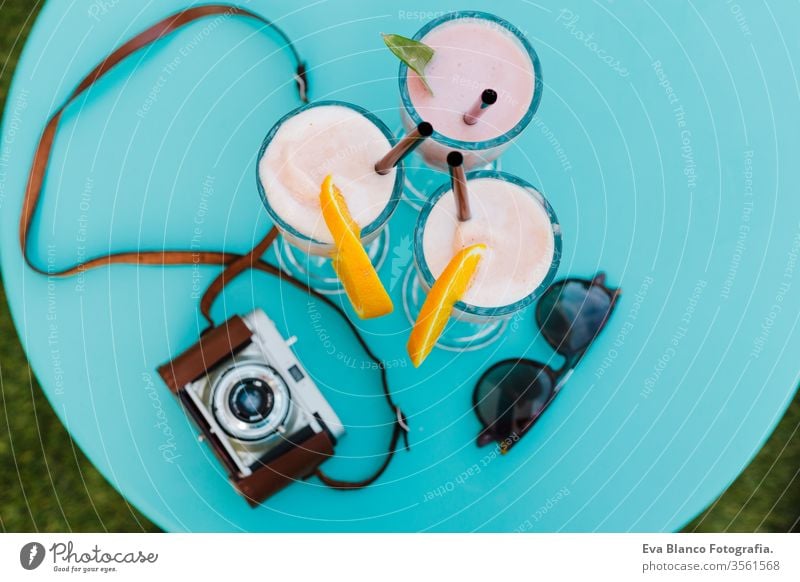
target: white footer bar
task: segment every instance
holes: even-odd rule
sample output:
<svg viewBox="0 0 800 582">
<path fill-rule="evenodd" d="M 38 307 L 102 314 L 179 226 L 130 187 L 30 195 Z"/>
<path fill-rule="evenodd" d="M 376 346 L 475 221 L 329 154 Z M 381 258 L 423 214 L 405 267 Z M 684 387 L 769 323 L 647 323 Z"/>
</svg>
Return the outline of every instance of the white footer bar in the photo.
<svg viewBox="0 0 800 582">
<path fill-rule="evenodd" d="M 327 582 L 419 582 L 437 580 L 496 582 L 535 580 L 656 580 L 727 580 L 766 581 L 800 580 L 800 535 L 785 534 L 334 534 L 0 534 L 0 580 L 169 580 L 171 576 L 183 576 L 176 582 L 186 582 L 191 575 L 206 580 L 268 581 L 321 579 Z"/>
</svg>

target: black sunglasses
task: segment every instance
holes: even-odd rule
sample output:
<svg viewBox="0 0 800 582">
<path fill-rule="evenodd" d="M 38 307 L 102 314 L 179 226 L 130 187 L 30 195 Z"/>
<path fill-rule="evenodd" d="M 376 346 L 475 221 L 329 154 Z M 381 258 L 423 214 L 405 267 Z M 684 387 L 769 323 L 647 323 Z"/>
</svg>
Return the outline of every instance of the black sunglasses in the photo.
<svg viewBox="0 0 800 582">
<path fill-rule="evenodd" d="M 592 342 L 604 327 L 615 306 L 620 290 L 605 287 L 605 273 L 600 273 L 591 280 L 571 278 L 556 282 L 547 289 L 536 305 L 535 317 L 540 332 L 555 351 L 564 357 L 564 364 L 556 370 L 545 364 L 528 359 L 509 359 L 494 364 L 479 378 L 473 394 L 473 407 L 484 428 L 476 441 L 480 447 L 496 441 L 504 454 L 527 432 L 556 396 Z"/>
</svg>

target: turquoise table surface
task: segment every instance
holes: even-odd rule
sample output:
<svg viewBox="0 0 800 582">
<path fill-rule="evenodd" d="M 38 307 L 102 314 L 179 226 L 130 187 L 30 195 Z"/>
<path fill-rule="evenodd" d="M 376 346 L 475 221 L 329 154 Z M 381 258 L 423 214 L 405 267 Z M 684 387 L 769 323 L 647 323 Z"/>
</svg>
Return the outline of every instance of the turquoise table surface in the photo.
<svg viewBox="0 0 800 582">
<path fill-rule="evenodd" d="M 281 23 L 308 62 L 312 98 L 351 100 L 376 112 L 392 127 L 399 127 L 397 62 L 382 45 L 380 31 L 409 35 L 442 10 L 484 8 L 512 21 L 529 36 L 542 61 L 545 88 L 539 112 L 523 136 L 503 157 L 503 167 L 540 186 L 558 212 L 565 236 L 561 275 L 588 276 L 602 269 L 624 292 L 614 317 L 551 408 L 507 457 L 473 443 L 479 427 L 470 405 L 476 376 L 495 360 L 522 355 L 559 363 L 535 328 L 530 310 L 514 320 L 504 340 L 480 351 L 457 355 L 437 350 L 420 370 L 409 366 L 404 349 L 409 327 L 399 301 L 403 275 L 410 266 L 410 233 L 416 212 L 404 203 L 391 222 L 391 255 L 380 272 L 398 306 L 390 317 L 357 324 L 387 366 L 392 389 L 411 422 L 411 451 L 401 451 L 379 482 L 366 490 L 337 493 L 313 479 L 292 486 L 253 510 L 231 489 L 221 468 L 154 369 L 190 345 L 201 327 L 197 296 L 220 269 L 114 266 L 63 279 L 37 275 L 23 265 L 17 238 L 21 199 L 34 147 L 49 113 L 110 49 L 187 2 L 49 1 L 41 13 L 19 63 L 5 112 L 0 157 L 3 277 L 20 337 L 44 392 L 77 443 L 116 489 L 158 524 L 169 531 L 665 531 L 678 529 L 723 491 L 761 447 L 795 392 L 800 348 L 800 196 L 800 86 L 798 74 L 800 4 L 793 2 L 590 2 L 320 1 L 309 4 L 254 0 L 245 6 Z M 296 101 L 288 57 L 276 37 L 241 19 L 202 20 L 128 60 L 67 110 L 55 143 L 32 252 L 37 265 L 54 270 L 111 249 L 248 249 L 270 226 L 254 183 L 255 157 L 264 134 Z M 358 478 L 378 464 L 390 432 L 376 373 L 335 314 L 264 274 L 244 274 L 214 307 L 216 320 L 261 306 L 286 334 L 299 336 L 295 350 L 349 429 L 327 471 L 343 478 Z"/>
</svg>

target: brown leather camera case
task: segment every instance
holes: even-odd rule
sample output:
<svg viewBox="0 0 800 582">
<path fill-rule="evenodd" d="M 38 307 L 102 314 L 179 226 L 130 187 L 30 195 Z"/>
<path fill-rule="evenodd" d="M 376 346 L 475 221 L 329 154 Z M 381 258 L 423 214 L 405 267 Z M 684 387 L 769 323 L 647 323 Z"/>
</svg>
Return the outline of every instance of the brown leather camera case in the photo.
<svg viewBox="0 0 800 582">
<path fill-rule="evenodd" d="M 180 399 L 187 411 L 198 425 L 217 456 L 227 468 L 233 485 L 246 499 L 251 506 L 255 506 L 294 481 L 305 479 L 314 473 L 318 466 L 333 454 L 333 443 L 326 431 L 316 433 L 300 442 L 295 442 L 280 456 L 263 464 L 246 477 L 241 475 L 214 433 L 210 431 L 204 418 L 196 409 L 195 404 L 185 393 L 186 385 L 202 377 L 209 370 L 250 343 L 252 333 L 240 317 L 234 316 L 223 324 L 205 332 L 198 342 L 173 360 L 158 368 L 158 372 L 172 392 Z"/>
</svg>

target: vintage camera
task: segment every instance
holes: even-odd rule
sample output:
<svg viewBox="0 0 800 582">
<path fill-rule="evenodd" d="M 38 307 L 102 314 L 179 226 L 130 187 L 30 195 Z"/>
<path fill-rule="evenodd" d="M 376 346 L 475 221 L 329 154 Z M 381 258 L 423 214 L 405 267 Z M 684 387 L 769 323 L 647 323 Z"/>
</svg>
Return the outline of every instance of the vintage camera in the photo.
<svg viewBox="0 0 800 582">
<path fill-rule="evenodd" d="M 159 373 L 197 424 L 217 456 L 227 468 L 233 485 L 254 506 L 295 480 L 303 479 L 314 473 L 319 465 L 332 455 L 335 443 L 344 433 L 344 428 L 336 414 L 290 349 L 296 338 L 285 340 L 262 310 L 258 309 L 243 317 L 235 317 L 203 334 L 199 342 L 175 359 L 159 368 Z"/>
</svg>

